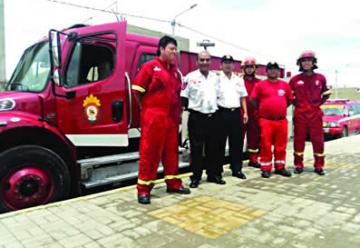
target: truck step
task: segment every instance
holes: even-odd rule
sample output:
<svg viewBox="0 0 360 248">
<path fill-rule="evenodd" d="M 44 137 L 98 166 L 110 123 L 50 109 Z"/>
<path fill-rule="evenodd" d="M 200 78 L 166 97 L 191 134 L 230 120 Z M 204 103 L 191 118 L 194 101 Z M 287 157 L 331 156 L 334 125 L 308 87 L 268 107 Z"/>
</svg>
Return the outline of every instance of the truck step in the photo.
<svg viewBox="0 0 360 248">
<path fill-rule="evenodd" d="M 117 163 L 119 163 L 127 161 L 135 160 L 139 159 L 139 152 L 131 152 L 129 153 L 111 155 L 99 157 L 87 159 L 78 160 L 78 165 L 79 163 L 81 167 L 99 167 L 102 165 Z"/>
<path fill-rule="evenodd" d="M 131 152 L 127 153 L 119 154 L 105 156 L 93 158 L 78 160 L 78 165 L 79 163 L 82 168 L 95 167 L 99 167 L 103 165 L 118 163 L 120 163 L 139 159 L 139 152 Z M 179 153 L 182 153 L 185 149 L 186 148 L 180 147 L 179 148 Z"/>
<path fill-rule="evenodd" d="M 93 188 L 106 185 L 119 183 L 128 180 L 137 178 L 138 172 L 137 162 L 131 162 L 129 163 L 124 163 L 119 165 L 103 167 L 98 168 L 93 170 L 91 174 L 91 177 L 87 180 L 82 181 L 82 185 L 87 189 Z M 190 163 L 186 162 L 180 162 L 179 165 L 180 168 L 188 167 Z M 159 165 L 158 173 L 163 173 L 163 165 Z"/>
</svg>

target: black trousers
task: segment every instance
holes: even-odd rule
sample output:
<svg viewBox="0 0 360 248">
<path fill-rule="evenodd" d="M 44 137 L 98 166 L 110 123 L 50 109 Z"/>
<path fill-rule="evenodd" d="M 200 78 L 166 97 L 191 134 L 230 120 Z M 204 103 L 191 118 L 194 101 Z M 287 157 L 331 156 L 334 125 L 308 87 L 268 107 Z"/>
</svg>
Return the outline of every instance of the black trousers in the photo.
<svg viewBox="0 0 360 248">
<path fill-rule="evenodd" d="M 193 174 L 194 175 L 190 178 L 200 180 L 201 178 L 203 169 L 207 169 L 206 170 L 208 177 L 213 177 L 221 175 L 222 167 L 222 152 L 220 143 L 221 137 L 219 134 L 220 128 L 219 124 L 220 124 L 219 113 L 209 114 L 203 114 L 196 111 L 190 110 L 190 113 L 188 121 L 188 129 L 190 142 L 191 158 L 190 168 Z"/>
<path fill-rule="evenodd" d="M 240 112 L 240 108 L 230 109 L 223 108 L 219 108 L 219 112 L 221 119 L 222 132 L 221 133 L 221 141 L 223 157 L 223 165 L 225 162 L 225 156 L 224 156 L 226 145 L 226 141 L 228 137 L 229 140 L 229 150 L 230 168 L 234 174 L 235 173 L 241 171 L 242 167 L 243 149 L 243 141 L 244 125 L 241 116 Z"/>
</svg>

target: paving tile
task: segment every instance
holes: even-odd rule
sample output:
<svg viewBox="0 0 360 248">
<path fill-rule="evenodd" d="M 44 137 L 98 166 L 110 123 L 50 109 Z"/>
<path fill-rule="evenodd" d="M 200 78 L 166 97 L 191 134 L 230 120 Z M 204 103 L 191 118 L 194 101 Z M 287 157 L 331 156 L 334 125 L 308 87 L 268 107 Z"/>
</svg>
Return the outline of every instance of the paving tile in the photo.
<svg viewBox="0 0 360 248">
<path fill-rule="evenodd" d="M 231 172 L 226 165 L 224 177 L 227 182 L 224 186 L 204 182 L 188 196 L 167 194 L 165 185 L 158 185 L 153 189 L 152 204 L 148 206 L 138 205 L 134 188 L 115 190 L 85 197 L 28 211 L 0 215 L 0 247 L 142 247 L 200 247 L 204 248 L 227 247 L 259 248 L 266 247 L 286 248 L 339 247 L 354 248 L 360 246 L 360 185 L 358 181 L 360 174 L 360 136 L 351 136 L 345 142 L 340 139 L 326 143 L 327 157 L 327 176 L 319 177 L 313 173 L 311 150 L 308 144 L 305 154 L 305 172 L 300 175 L 295 175 L 291 178 L 285 178 L 275 175 L 269 180 L 262 179 L 258 169 L 243 167 L 249 179 L 241 180 L 231 177 Z M 352 148 L 349 152 L 339 151 L 343 144 Z M 289 151 L 287 161 L 292 161 L 292 155 Z M 183 184 L 188 185 L 190 179 L 185 179 Z"/>
</svg>

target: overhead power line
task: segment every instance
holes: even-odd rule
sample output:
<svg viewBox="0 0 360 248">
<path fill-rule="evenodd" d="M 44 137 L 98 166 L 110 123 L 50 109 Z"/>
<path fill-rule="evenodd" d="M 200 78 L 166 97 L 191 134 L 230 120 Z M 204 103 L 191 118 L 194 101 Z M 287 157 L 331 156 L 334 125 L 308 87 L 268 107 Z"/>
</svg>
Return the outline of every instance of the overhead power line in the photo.
<svg viewBox="0 0 360 248">
<path fill-rule="evenodd" d="M 110 5 L 103 9 L 102 8 L 102 12 L 103 10 L 107 10 L 111 7 L 112 7 L 116 4 L 116 0 L 114 3 L 113 1 Z M 82 22 L 86 22 L 91 20 L 95 18 L 96 17 L 98 16 L 96 15 L 89 17 Z"/>
<path fill-rule="evenodd" d="M 173 21 L 156 18 L 145 16 L 136 15 L 112 10 L 107 10 L 107 8 L 103 9 L 101 9 L 89 6 L 78 4 L 57 0 L 46 0 L 46 1 L 50 2 L 64 5 L 88 10 L 101 12 L 114 15 L 125 16 L 129 17 L 142 19 L 154 21 L 156 22 L 167 23 L 171 24 L 172 22 Z M 242 47 L 234 43 L 226 41 L 213 35 L 204 33 L 204 32 L 195 29 L 177 22 L 176 21 L 176 25 L 180 27 L 188 30 L 194 33 L 199 34 L 217 41 L 219 42 L 240 50 L 259 55 L 264 56 L 269 56 L 267 55 L 253 51 L 244 47 Z"/>
<path fill-rule="evenodd" d="M 104 9 L 101 9 L 89 6 L 82 5 L 68 2 L 64 1 L 52 0 L 46 0 L 46 1 L 55 3 L 69 6 L 79 8 L 95 11 L 98 11 L 110 14 L 116 14 L 122 16 L 126 16 L 136 18 L 144 19 L 149 20 L 166 23 L 170 23 L 170 21 L 161 19 L 143 16 L 125 13 L 123 13 L 116 11 Z"/>
<path fill-rule="evenodd" d="M 249 49 L 239 46 L 235 44 L 221 39 L 215 36 L 207 34 L 203 32 L 190 27 L 182 24 L 181 23 L 177 23 L 178 26 L 188 30 L 195 33 L 202 35 L 217 41 L 233 47 L 241 50 L 249 52 L 254 52 Z"/>
</svg>

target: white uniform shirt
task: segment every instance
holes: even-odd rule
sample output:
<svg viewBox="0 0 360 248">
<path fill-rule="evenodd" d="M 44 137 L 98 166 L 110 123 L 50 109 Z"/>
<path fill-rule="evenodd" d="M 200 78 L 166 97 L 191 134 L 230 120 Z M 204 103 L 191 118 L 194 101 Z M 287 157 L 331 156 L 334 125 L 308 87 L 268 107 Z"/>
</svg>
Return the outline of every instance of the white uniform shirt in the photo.
<svg viewBox="0 0 360 248">
<path fill-rule="evenodd" d="M 181 97 L 188 98 L 188 108 L 202 113 L 207 114 L 214 113 L 218 109 L 217 104 L 217 90 L 218 76 L 214 73 L 210 71 L 207 77 L 201 74 L 200 70 L 196 70 L 186 75 L 183 88 L 181 92 Z"/>
<path fill-rule="evenodd" d="M 225 72 L 221 72 L 219 76 L 218 89 L 218 104 L 220 107 L 227 108 L 239 108 L 241 105 L 240 97 L 245 97 L 248 95 L 243 81 L 241 78 L 233 73 L 232 74 L 230 79 L 223 73 Z"/>
</svg>

